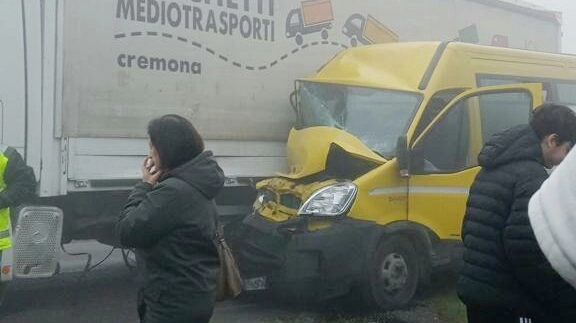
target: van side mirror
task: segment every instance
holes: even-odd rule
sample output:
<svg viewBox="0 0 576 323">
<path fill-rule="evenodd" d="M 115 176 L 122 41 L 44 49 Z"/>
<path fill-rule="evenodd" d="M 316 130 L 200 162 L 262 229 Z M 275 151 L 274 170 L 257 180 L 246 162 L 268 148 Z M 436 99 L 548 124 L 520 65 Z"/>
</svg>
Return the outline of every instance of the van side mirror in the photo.
<svg viewBox="0 0 576 323">
<path fill-rule="evenodd" d="M 410 174 L 410 153 L 409 153 L 407 137 L 406 136 L 402 136 L 398 138 L 396 148 L 396 157 L 398 165 L 398 169 L 401 177 L 408 177 Z"/>
<path fill-rule="evenodd" d="M 290 95 L 290 103 L 292 107 L 296 114 L 298 114 L 297 107 L 297 96 L 296 91 L 292 91 Z"/>
<path fill-rule="evenodd" d="M 409 168 L 411 174 L 422 174 L 424 171 L 426 166 L 426 162 L 424 158 L 424 153 L 422 149 L 420 148 L 413 148 L 410 152 L 410 164 Z"/>
<path fill-rule="evenodd" d="M 295 118 L 296 126 L 299 127 L 303 124 L 303 120 L 301 115 L 298 110 L 298 104 L 297 100 L 298 100 L 296 91 L 292 91 L 290 95 L 290 103 L 292 107 L 295 114 Z"/>
</svg>

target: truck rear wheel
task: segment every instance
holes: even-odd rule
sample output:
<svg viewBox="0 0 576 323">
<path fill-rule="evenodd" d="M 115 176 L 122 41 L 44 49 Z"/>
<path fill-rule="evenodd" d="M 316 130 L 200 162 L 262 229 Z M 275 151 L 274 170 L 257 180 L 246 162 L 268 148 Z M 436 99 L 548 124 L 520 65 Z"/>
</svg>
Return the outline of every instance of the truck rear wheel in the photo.
<svg viewBox="0 0 576 323">
<path fill-rule="evenodd" d="M 296 37 L 296 41 L 297 45 L 302 45 L 303 41 L 303 38 L 301 34 L 297 34 Z"/>
<path fill-rule="evenodd" d="M 351 46 L 354 47 L 356 47 L 358 45 L 358 41 L 357 41 L 356 37 L 352 37 L 350 41 L 351 42 Z"/>
<path fill-rule="evenodd" d="M 413 298 L 416 292 L 419 281 L 419 265 L 416 251 L 412 243 L 406 238 L 399 236 L 393 236 L 381 241 L 376 251 L 375 256 L 369 268 L 369 279 L 365 288 L 365 299 L 370 305 L 383 309 L 389 309 L 401 307 L 407 305 Z"/>
</svg>

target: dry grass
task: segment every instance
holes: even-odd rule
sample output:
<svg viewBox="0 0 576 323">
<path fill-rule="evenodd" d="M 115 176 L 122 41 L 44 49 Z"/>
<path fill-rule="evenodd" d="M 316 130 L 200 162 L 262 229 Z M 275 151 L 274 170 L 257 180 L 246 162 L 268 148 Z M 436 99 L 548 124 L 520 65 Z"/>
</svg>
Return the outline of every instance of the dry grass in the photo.
<svg viewBox="0 0 576 323">
<path fill-rule="evenodd" d="M 431 298 L 427 298 L 420 301 L 420 305 L 408 309 L 388 312 L 363 315 L 355 314 L 316 314 L 308 313 L 269 320 L 258 321 L 261 323 L 436 323 L 461 323 L 466 322 L 465 308 L 458 298 L 453 290 L 447 290 L 434 294 Z"/>
</svg>

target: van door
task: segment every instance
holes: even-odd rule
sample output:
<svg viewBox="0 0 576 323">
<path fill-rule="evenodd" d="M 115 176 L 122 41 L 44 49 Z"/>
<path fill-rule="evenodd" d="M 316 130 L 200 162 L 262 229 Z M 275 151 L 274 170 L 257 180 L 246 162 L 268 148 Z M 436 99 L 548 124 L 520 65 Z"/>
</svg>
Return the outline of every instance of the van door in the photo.
<svg viewBox="0 0 576 323">
<path fill-rule="evenodd" d="M 531 110 L 542 103 L 542 84 L 515 84 L 480 88 L 464 92 L 451 101 L 412 144 L 408 199 L 408 216 L 409 220 L 423 225 L 435 232 L 441 239 L 454 240 L 460 239 L 461 228 L 470 186 L 479 170 L 477 157 L 482 146 L 492 135 L 517 125 L 528 124 Z"/>
</svg>

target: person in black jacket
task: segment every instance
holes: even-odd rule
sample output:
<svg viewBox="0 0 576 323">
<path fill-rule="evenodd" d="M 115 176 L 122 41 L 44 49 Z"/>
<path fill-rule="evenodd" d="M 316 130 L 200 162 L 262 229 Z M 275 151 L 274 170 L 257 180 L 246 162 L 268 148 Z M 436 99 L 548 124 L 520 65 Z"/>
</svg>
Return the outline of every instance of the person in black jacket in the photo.
<svg viewBox="0 0 576 323">
<path fill-rule="evenodd" d="M 535 109 L 529 125 L 519 126 L 496 135 L 487 142 L 477 159 L 482 168 L 471 187 L 462 229 L 462 237 L 464 244 L 463 262 L 457 285 L 458 295 L 467 308 L 468 322 L 576 322 L 576 317 L 568 318 L 570 308 L 576 308 L 576 291 L 554 271 L 539 248 L 527 214 L 528 201 L 548 176 L 547 170 L 560 163 L 565 157 L 576 141 L 576 117 L 573 111 L 566 107 L 552 104 L 547 104 Z"/>
<path fill-rule="evenodd" d="M 11 147 L 2 147 L 0 153 L 0 164 L 3 171 L 0 176 L 2 178 L 0 186 L 0 263 L 2 263 L 2 255 L 3 251 L 13 247 L 12 237 L 6 234 L 9 230 L 11 225 L 14 228 L 17 215 L 13 208 L 17 207 L 24 203 L 30 203 L 36 198 L 36 179 L 33 169 L 27 165 L 19 152 L 15 149 Z M 6 284 L 0 281 L 0 304 L 2 303 Z"/>
<path fill-rule="evenodd" d="M 3 177 L 6 184 L 6 189 L 0 192 L 0 209 L 8 207 L 13 207 L 18 206 L 24 203 L 28 203 L 34 200 L 36 196 L 36 180 L 34 172 L 32 168 L 26 164 L 22 156 L 17 150 L 11 147 L 5 147 L 3 154 L 7 159 L 8 161 Z"/>
<path fill-rule="evenodd" d="M 224 172 L 212 157 L 212 153 L 204 150 L 203 140 L 189 121 L 177 115 L 167 115 L 151 121 L 148 127 L 150 154 L 142 166 L 143 182 L 134 188 L 116 226 L 116 231 L 122 245 L 126 247 L 135 248 L 141 281 L 138 297 L 138 313 L 142 323 L 210 322 L 214 306 L 217 274 L 220 266 L 217 248 L 214 243 L 217 221 L 214 199 L 224 185 Z"/>
</svg>

